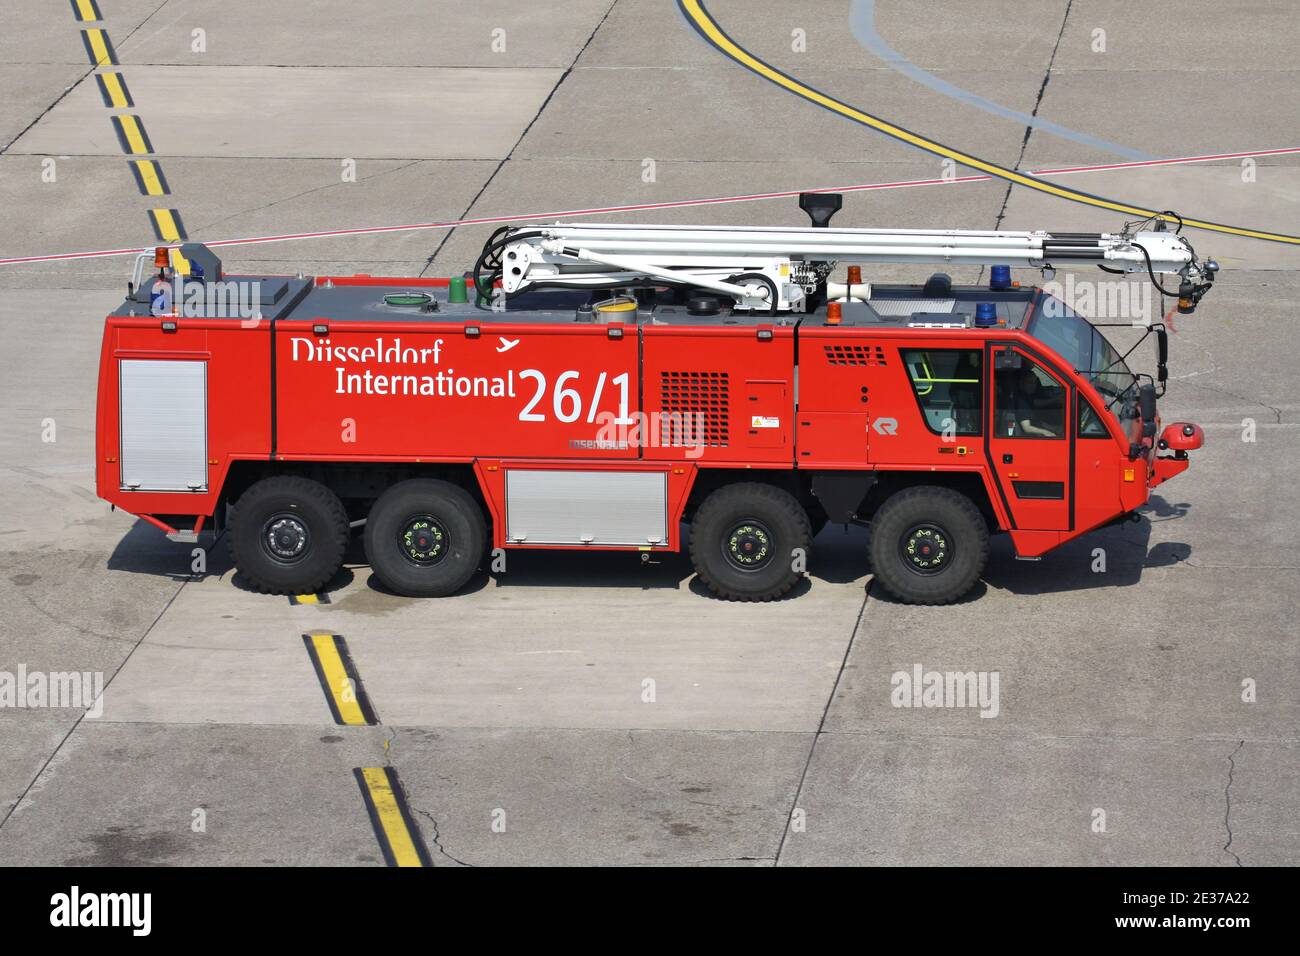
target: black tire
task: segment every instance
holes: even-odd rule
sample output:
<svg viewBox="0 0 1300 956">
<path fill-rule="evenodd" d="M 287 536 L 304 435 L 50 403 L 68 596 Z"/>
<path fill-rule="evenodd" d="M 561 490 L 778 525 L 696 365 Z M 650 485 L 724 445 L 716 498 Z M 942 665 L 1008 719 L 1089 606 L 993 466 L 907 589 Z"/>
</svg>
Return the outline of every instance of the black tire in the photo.
<svg viewBox="0 0 1300 956">
<path fill-rule="evenodd" d="M 806 560 L 810 560 L 812 535 L 808 515 L 795 498 L 779 488 L 759 483 L 739 483 L 725 486 L 711 493 L 700 506 L 691 525 L 690 556 L 700 579 L 714 594 L 727 600 L 750 601 L 770 601 L 781 597 L 791 590 L 803 575 L 793 569 L 793 552 L 802 547 Z"/>
<path fill-rule="evenodd" d="M 470 494 L 457 485 L 437 479 L 411 479 L 397 483 L 385 491 L 371 508 L 366 524 L 365 549 L 373 571 L 385 586 L 402 595 L 417 597 L 437 597 L 449 595 L 463 587 L 477 569 L 485 552 L 487 528 L 482 509 Z"/>
<path fill-rule="evenodd" d="M 874 577 L 893 595 L 906 603 L 936 605 L 951 603 L 968 593 L 983 572 L 988 556 L 988 530 L 984 518 L 968 497 L 950 489 L 932 486 L 917 486 L 897 492 L 882 504 L 871 521 L 870 556 Z"/>
<path fill-rule="evenodd" d="M 250 587 L 263 593 L 303 594 L 316 592 L 338 572 L 351 534 L 347 513 L 335 493 L 319 482 L 302 477 L 285 475 L 263 479 L 250 486 L 228 510 L 230 552 L 237 568 Z"/>
</svg>

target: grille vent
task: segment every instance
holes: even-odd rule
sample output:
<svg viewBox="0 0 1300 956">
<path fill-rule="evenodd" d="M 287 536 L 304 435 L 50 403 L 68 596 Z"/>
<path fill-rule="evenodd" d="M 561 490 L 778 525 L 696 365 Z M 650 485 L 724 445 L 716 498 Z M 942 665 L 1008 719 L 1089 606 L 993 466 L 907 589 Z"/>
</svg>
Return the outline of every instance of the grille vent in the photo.
<svg viewBox="0 0 1300 956">
<path fill-rule="evenodd" d="M 668 417 L 660 426 L 660 441 L 671 447 L 699 446 L 726 447 L 729 441 L 728 425 L 729 407 L 729 375 L 725 372 L 663 371 L 661 377 L 660 408 Z"/>
<path fill-rule="evenodd" d="M 863 345 L 825 345 L 824 347 L 828 363 L 834 365 L 861 366 L 874 366 L 883 367 L 887 365 L 883 348 L 879 346 Z"/>
</svg>

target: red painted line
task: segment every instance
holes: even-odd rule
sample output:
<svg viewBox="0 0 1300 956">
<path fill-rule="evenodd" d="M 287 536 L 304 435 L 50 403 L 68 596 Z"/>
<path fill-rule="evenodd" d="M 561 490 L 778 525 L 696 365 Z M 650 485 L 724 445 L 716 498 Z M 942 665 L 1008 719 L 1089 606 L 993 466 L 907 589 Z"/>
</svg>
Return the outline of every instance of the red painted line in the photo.
<svg viewBox="0 0 1300 956">
<path fill-rule="evenodd" d="M 1032 171 L 1034 175 L 1047 175 L 1079 172 L 1148 167 L 1154 167 L 1177 164 L 1183 164 L 1276 155 L 1292 154 L 1300 152 L 1300 146 L 1276 149 L 1205 155 L 1188 157 L 1159 159 L 1105 164 L 1045 169 Z"/>
<path fill-rule="evenodd" d="M 366 235 L 517 222 L 534 222 L 583 216 L 736 203 L 795 197 L 802 192 L 855 192 L 965 183 L 991 180 L 990 176 L 980 174 L 951 178 L 938 178 L 736 195 L 732 196 L 600 207 L 519 215 L 371 227 L 218 240 L 205 243 L 209 248 L 358 235 Z M 1300 147 L 1281 148 L 1150 160 L 1032 170 L 1033 175 L 1061 175 L 1112 170 L 1156 167 L 1300 153 Z M 131 248 L 7 258 L 0 259 L 2 265 L 138 255 L 146 249 Z"/>
</svg>

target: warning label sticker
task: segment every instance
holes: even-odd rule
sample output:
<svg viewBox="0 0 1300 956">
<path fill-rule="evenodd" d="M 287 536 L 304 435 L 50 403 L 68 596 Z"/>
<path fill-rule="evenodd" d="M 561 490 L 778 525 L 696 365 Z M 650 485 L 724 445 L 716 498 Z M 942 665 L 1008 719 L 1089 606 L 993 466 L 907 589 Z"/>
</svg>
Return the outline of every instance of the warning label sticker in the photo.
<svg viewBox="0 0 1300 956">
<path fill-rule="evenodd" d="M 780 421 L 779 417 L 752 416 L 751 421 L 751 428 L 780 428 Z"/>
</svg>

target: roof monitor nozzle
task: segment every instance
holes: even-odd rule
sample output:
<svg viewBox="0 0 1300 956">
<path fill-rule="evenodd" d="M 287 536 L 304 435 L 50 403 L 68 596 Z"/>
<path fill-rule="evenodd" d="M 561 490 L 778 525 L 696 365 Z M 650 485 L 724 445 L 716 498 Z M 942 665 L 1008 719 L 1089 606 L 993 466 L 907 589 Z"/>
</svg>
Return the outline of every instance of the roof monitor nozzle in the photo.
<svg viewBox="0 0 1300 956">
<path fill-rule="evenodd" d="M 824 228 L 828 226 L 832 217 L 842 206 L 842 195 L 837 193 L 799 193 L 799 207 L 808 214 L 813 227 Z"/>
</svg>

